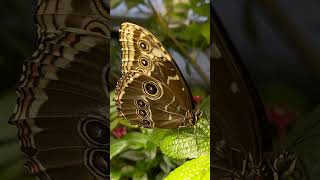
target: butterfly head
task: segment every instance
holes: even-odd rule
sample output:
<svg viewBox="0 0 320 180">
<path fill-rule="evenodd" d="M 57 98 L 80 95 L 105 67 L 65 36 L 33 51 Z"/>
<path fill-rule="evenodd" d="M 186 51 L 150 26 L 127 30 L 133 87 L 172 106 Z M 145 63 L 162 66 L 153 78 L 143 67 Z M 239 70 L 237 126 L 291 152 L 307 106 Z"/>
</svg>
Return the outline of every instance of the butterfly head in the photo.
<svg viewBox="0 0 320 180">
<path fill-rule="evenodd" d="M 192 111 L 187 111 L 185 117 L 183 122 L 182 120 L 182 125 L 180 126 L 189 127 L 193 127 L 195 125 L 202 115 L 202 110 L 201 112 L 198 108 L 198 110 Z"/>
</svg>

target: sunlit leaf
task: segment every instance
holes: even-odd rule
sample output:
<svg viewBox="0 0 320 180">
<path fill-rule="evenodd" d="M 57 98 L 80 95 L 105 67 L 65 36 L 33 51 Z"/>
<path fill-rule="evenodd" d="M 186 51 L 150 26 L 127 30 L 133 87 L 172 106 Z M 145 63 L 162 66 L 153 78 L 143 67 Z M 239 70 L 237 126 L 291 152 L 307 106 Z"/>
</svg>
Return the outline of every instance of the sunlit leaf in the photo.
<svg viewBox="0 0 320 180">
<path fill-rule="evenodd" d="M 188 161 L 182 165 L 177 168 L 168 175 L 165 179 L 166 180 L 209 180 L 210 178 L 210 157 L 211 156 L 207 155 Z"/>
<path fill-rule="evenodd" d="M 110 150 L 110 159 L 111 159 L 115 156 L 121 152 L 128 146 L 128 142 L 123 140 L 113 140 L 115 141 L 111 141 Z"/>
</svg>

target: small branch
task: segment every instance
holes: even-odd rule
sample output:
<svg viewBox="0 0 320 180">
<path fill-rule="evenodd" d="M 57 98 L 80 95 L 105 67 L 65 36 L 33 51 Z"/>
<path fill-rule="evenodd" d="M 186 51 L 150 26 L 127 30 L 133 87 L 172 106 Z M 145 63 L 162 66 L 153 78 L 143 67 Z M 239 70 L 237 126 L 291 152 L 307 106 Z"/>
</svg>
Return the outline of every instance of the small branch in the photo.
<svg viewBox="0 0 320 180">
<path fill-rule="evenodd" d="M 208 86 L 210 85 L 209 79 L 208 78 L 205 73 L 202 69 L 196 62 L 195 58 L 193 58 L 183 46 L 179 43 L 175 37 L 170 31 L 167 25 L 167 23 L 162 17 L 155 9 L 153 5 L 150 0 L 148 0 L 148 3 L 151 8 L 153 12 L 156 16 L 158 20 L 161 27 L 167 32 L 168 36 L 177 48 L 179 51 L 193 67 Z"/>
</svg>

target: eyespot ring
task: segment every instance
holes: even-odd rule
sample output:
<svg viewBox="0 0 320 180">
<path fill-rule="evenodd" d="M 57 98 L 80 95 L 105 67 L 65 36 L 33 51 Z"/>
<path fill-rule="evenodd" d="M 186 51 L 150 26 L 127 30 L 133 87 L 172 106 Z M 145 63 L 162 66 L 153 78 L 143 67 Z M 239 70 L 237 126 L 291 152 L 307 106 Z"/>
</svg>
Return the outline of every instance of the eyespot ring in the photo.
<svg viewBox="0 0 320 180">
<path fill-rule="evenodd" d="M 140 49 L 144 51 L 149 51 L 150 49 L 150 47 L 148 43 L 144 40 L 139 40 L 137 43 L 137 44 L 139 48 Z"/>
<path fill-rule="evenodd" d="M 161 85 L 156 83 L 157 82 L 151 81 L 147 81 L 148 82 L 144 82 L 142 85 L 143 92 L 147 95 L 147 97 L 153 100 L 156 100 L 162 97 L 163 93 L 163 90 Z"/>
<path fill-rule="evenodd" d="M 141 98 L 137 99 L 136 100 L 135 98 L 134 103 L 137 107 L 143 108 L 147 106 L 147 103 L 145 102 L 146 101 Z"/>
<path fill-rule="evenodd" d="M 151 60 L 147 57 L 146 56 L 143 56 L 139 57 L 139 58 L 138 62 L 140 66 L 141 67 L 145 70 L 152 70 L 152 64 Z"/>
<path fill-rule="evenodd" d="M 148 127 L 152 127 L 151 124 L 151 122 L 146 119 L 142 119 L 142 123 L 143 125 L 141 126 L 148 128 Z"/>
<path fill-rule="evenodd" d="M 149 63 L 148 62 L 146 59 L 141 59 L 141 64 L 144 66 L 148 66 Z"/>
<path fill-rule="evenodd" d="M 144 109 L 137 109 L 136 112 L 137 115 L 144 119 L 150 117 L 149 112 L 148 110 Z"/>
</svg>

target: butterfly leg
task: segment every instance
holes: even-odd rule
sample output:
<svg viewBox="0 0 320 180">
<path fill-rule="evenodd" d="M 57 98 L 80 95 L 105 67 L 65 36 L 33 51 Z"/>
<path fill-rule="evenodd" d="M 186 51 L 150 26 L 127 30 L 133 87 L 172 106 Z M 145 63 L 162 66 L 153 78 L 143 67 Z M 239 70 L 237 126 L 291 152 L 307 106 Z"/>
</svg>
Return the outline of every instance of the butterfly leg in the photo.
<svg viewBox="0 0 320 180">
<path fill-rule="evenodd" d="M 193 129 L 194 130 L 195 140 L 197 149 L 197 151 L 199 146 L 198 145 L 197 132 L 196 134 L 197 129 L 196 125 Z"/>
</svg>

